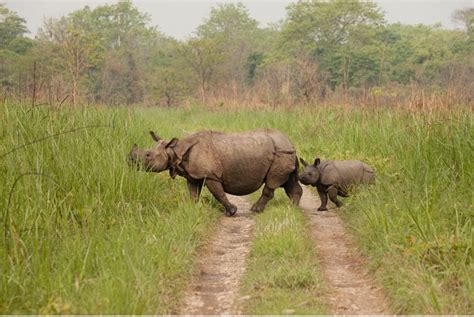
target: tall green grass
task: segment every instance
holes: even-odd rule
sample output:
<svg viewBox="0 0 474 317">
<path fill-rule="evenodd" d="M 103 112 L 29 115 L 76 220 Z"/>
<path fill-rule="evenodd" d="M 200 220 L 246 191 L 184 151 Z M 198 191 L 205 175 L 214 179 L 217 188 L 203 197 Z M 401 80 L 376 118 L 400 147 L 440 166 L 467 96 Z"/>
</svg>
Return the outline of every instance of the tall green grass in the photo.
<svg viewBox="0 0 474 317">
<path fill-rule="evenodd" d="M 173 183 L 166 174 L 161 175 L 139 172 L 127 167 L 126 156 L 133 142 L 149 146 L 152 142 L 145 132 L 160 125 L 161 131 L 167 133 L 160 121 L 165 119 L 159 111 L 152 117 L 136 116 L 134 111 L 91 108 L 54 110 L 47 108 L 30 109 L 14 104 L 1 105 L 0 186 L 1 190 L 2 230 L 0 249 L 0 313 L 39 313 L 43 314 L 88 313 L 152 314 L 173 312 L 181 296 L 181 291 L 188 277 L 196 250 L 219 215 L 215 208 L 205 202 L 197 205 L 190 202 L 185 184 L 180 180 Z M 22 144 L 77 128 L 81 129 L 54 137 L 20 148 Z M 166 126 L 172 130 L 172 123 Z"/>
<path fill-rule="evenodd" d="M 0 311 L 7 313 L 168 313 L 175 309 L 193 262 L 192 256 L 219 214 L 220 206 L 205 199 L 197 206 L 189 202 L 183 179 L 171 181 L 167 175 L 149 174 L 132 170 L 125 164 L 125 156 L 133 142 L 146 147 L 152 143 L 146 132 L 152 128 L 164 138 L 179 137 L 204 129 L 239 131 L 263 127 L 277 128 L 287 134 L 296 146 L 299 156 L 311 161 L 317 156 L 327 159 L 361 159 L 374 166 L 377 173 L 377 185 L 345 199 L 346 205 L 339 212 L 349 225 L 361 248 L 368 257 L 370 267 L 384 284 L 395 313 L 469 313 L 474 310 L 473 269 L 473 143 L 474 138 L 473 115 L 469 109 L 458 109 L 450 112 L 412 113 L 389 109 L 337 108 L 310 107 L 290 110 L 211 110 L 201 107 L 170 109 L 135 109 L 65 108 L 58 110 L 42 107 L 31 110 L 18 104 L 3 104 L 0 113 L 0 156 L 21 145 L 46 136 L 86 126 L 108 126 L 85 128 L 28 145 L 0 158 L 2 226 L 7 229 L 1 240 L 0 256 L 1 276 Z M 291 214 L 271 213 L 271 207 L 256 221 L 286 221 Z M 9 193 L 16 178 L 29 171 L 42 174 L 21 177 L 13 190 L 8 211 Z"/>
<path fill-rule="evenodd" d="M 379 150 L 382 155 L 373 162 L 378 168 L 378 182 L 376 186 L 353 197 L 343 213 L 346 220 L 351 226 L 366 254 L 370 256 L 372 268 L 377 269 L 378 277 L 384 282 L 387 291 L 393 300 L 395 312 L 437 314 L 461 313 L 468 314 L 474 311 L 473 221 L 474 211 L 473 195 L 474 149 L 474 130 L 472 113 L 467 110 L 454 113 L 442 113 L 393 116 L 390 120 L 383 120 L 381 124 L 370 125 L 365 131 L 372 142 L 371 147 Z M 370 155 L 366 160 L 371 161 Z"/>
</svg>

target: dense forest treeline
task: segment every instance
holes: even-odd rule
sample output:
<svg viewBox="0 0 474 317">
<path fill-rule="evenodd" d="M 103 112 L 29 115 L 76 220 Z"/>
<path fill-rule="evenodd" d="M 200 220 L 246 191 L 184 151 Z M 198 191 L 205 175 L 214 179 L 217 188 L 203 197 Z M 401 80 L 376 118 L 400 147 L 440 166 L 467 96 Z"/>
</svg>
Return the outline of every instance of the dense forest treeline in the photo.
<svg viewBox="0 0 474 317">
<path fill-rule="evenodd" d="M 309 103 L 340 103 L 345 102 L 384 105 L 434 106 L 459 104 L 471 106 L 474 102 L 474 8 L 467 8 L 454 13 L 453 18 L 464 27 L 459 30 L 448 30 L 440 26 L 388 24 L 381 9 L 371 2 L 337 0 L 325 1 L 300 1 L 288 6 L 286 19 L 268 27 L 260 27 L 243 4 L 219 4 L 212 8 L 210 14 L 187 40 L 179 41 L 164 34 L 151 24 L 150 16 L 138 10 L 131 1 L 126 0 L 109 5 L 80 9 L 58 19 L 47 19 L 33 40 L 27 37 L 26 21 L 0 3 L 0 97 L 15 99 L 35 105 L 46 103 L 57 105 L 65 103 L 82 104 L 132 105 L 137 104 L 174 106 L 191 99 L 217 104 L 289 105 Z"/>
</svg>

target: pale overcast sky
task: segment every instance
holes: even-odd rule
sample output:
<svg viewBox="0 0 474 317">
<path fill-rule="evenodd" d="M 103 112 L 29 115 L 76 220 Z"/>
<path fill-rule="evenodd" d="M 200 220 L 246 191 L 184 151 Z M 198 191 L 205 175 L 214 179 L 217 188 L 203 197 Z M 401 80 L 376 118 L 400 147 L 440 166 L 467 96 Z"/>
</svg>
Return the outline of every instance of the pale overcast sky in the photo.
<svg viewBox="0 0 474 317">
<path fill-rule="evenodd" d="M 152 18 L 152 24 L 158 26 L 161 31 L 168 35 L 181 39 L 187 38 L 208 15 L 212 6 L 221 3 L 238 2 L 224 0 L 216 1 L 206 0 L 134 0 L 134 4 L 143 12 L 149 13 Z M 452 22 L 452 14 L 455 10 L 474 6 L 474 0 L 376 0 L 375 2 L 384 10 L 387 21 L 391 23 L 400 22 L 407 24 L 432 24 L 440 22 L 445 27 L 452 28 L 459 27 Z M 46 17 L 58 17 L 86 6 L 95 7 L 102 4 L 114 4 L 116 0 L 0 0 L 1 2 L 27 20 L 27 26 L 33 36 Z M 296 1 L 262 0 L 243 0 L 242 2 L 249 10 L 252 17 L 259 21 L 263 27 L 270 22 L 277 22 L 285 17 L 285 7 L 290 3 Z"/>
</svg>

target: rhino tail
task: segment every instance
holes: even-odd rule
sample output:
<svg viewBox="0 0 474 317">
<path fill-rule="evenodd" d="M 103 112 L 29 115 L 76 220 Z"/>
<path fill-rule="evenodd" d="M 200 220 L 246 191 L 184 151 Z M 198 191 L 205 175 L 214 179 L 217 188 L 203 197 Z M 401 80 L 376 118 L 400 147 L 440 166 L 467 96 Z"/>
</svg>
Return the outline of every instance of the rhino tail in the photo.
<svg viewBox="0 0 474 317">
<path fill-rule="evenodd" d="M 364 166 L 363 177 L 363 182 L 369 184 L 374 184 L 375 182 L 375 172 L 372 167 L 371 167 L 367 165 Z"/>
<path fill-rule="evenodd" d="M 294 169 L 291 173 L 289 173 L 288 179 L 285 183 L 280 186 L 284 188 L 285 192 L 290 199 L 294 205 L 298 206 L 302 195 L 303 194 L 303 190 L 299 182 L 298 177 L 298 168 L 299 166 L 298 159 L 295 154 L 295 158 Z"/>
<path fill-rule="evenodd" d="M 300 166 L 299 159 L 295 154 L 295 163 L 293 172 L 291 172 L 289 178 L 294 180 L 297 184 L 299 181 L 299 168 Z"/>
</svg>

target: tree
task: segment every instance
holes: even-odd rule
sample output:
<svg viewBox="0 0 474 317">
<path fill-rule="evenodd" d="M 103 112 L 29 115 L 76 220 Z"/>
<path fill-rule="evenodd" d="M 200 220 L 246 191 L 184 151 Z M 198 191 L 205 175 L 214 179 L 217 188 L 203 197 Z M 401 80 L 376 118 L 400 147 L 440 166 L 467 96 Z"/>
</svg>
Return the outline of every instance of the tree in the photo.
<svg viewBox="0 0 474 317">
<path fill-rule="evenodd" d="M 87 7 L 84 9 L 73 13 L 67 17 L 64 17 L 57 20 L 50 19 L 45 25 L 39 36 L 44 41 L 50 41 L 57 49 L 57 58 L 62 68 L 66 70 L 70 77 L 71 81 L 71 99 L 73 104 L 76 106 L 79 88 L 79 82 L 87 70 L 95 65 L 99 62 L 103 48 L 101 45 L 100 39 L 97 33 L 93 33 L 86 30 L 87 20 L 87 16 L 90 11 Z"/>
<path fill-rule="evenodd" d="M 214 49 L 218 51 L 222 56 L 219 64 L 215 69 L 215 76 L 220 79 L 217 84 L 224 91 L 232 91 L 234 97 L 239 95 L 239 90 L 245 85 L 248 72 L 248 62 L 260 54 L 262 54 L 259 43 L 260 35 L 257 21 L 250 17 L 248 10 L 243 4 L 240 3 L 236 4 L 220 4 L 212 8 L 209 18 L 201 25 L 197 28 L 197 38 L 213 43 Z"/>
<path fill-rule="evenodd" d="M 444 63 L 454 58 L 463 50 L 463 36 L 461 32 L 454 30 L 446 30 L 438 26 L 414 25 L 403 25 L 398 23 L 389 25 L 385 28 L 386 46 L 386 50 L 385 67 L 388 81 L 394 81 L 404 85 L 414 81 L 421 83 L 427 83 L 436 79 L 444 65 Z"/>
<path fill-rule="evenodd" d="M 5 7 L 5 5 L 0 3 L 0 49 L 6 49 L 11 42 L 18 38 L 21 38 L 28 30 L 25 25 L 26 21 L 20 17 L 14 12 Z"/>
<path fill-rule="evenodd" d="M 228 42 L 252 32 L 257 28 L 257 21 L 249 16 L 248 10 L 242 3 L 235 4 L 219 4 L 211 9 L 210 16 L 203 24 L 198 27 L 197 32 L 198 37 L 205 38 L 215 38 L 225 35 L 228 39 L 222 39 L 228 41 Z"/>
<path fill-rule="evenodd" d="M 149 16 L 140 12 L 130 1 L 120 1 L 113 5 L 99 6 L 92 10 L 87 6 L 60 19 L 47 21 L 40 34 L 40 41 L 58 48 L 55 55 L 61 70 L 67 73 L 72 85 L 71 92 L 72 101 L 75 105 L 80 88 L 84 92 L 83 97 L 93 102 L 98 102 L 118 104 L 122 103 L 133 104 L 142 101 L 144 97 L 145 71 L 150 61 L 150 57 L 161 36 L 154 27 L 147 26 L 150 21 Z"/>
<path fill-rule="evenodd" d="M 369 80 L 374 81 L 378 72 L 377 58 L 373 54 L 379 44 L 377 40 L 377 30 L 384 25 L 383 16 L 376 4 L 370 2 L 338 0 L 324 1 L 316 0 L 312 1 L 301 1 L 288 7 L 288 17 L 282 29 L 279 49 L 292 57 L 303 52 L 312 56 L 319 64 L 322 70 L 329 72 L 329 83 L 333 88 L 341 84 L 346 91 L 349 85 L 359 85 Z M 360 71 L 370 73 L 369 78 L 361 81 Z"/>
<path fill-rule="evenodd" d="M 90 12 L 88 27 L 89 32 L 98 34 L 101 40 L 101 44 L 104 48 L 104 56 L 102 64 L 88 72 L 89 90 L 94 91 L 94 99 L 105 103 L 110 102 L 117 104 L 121 103 L 132 104 L 142 101 L 144 97 L 145 75 L 152 54 L 162 36 L 154 27 L 148 26 L 151 20 L 149 15 L 139 11 L 130 0 L 122 0 L 115 4 L 99 6 Z"/>
<path fill-rule="evenodd" d="M 193 84 L 193 74 L 187 63 L 180 54 L 179 50 L 181 47 L 178 41 L 170 37 L 164 37 L 159 39 L 157 46 L 152 52 L 148 69 L 145 79 L 146 103 L 157 105 L 165 105 L 169 107 L 176 105 L 180 101 L 192 92 Z"/>
<path fill-rule="evenodd" d="M 209 39 L 192 38 L 180 46 L 178 50 L 180 55 L 186 62 L 190 66 L 198 80 L 199 92 L 202 103 L 207 99 L 207 94 L 209 87 L 209 85 L 218 63 L 222 62 L 222 53 L 217 48 L 217 43 Z"/>
<path fill-rule="evenodd" d="M 474 36 L 474 8 L 466 8 L 464 9 L 456 10 L 453 15 L 453 20 L 460 23 L 464 26 L 466 31 L 470 36 Z"/>
<path fill-rule="evenodd" d="M 453 15 L 453 20 L 463 25 L 466 32 L 467 39 L 464 47 L 465 52 L 469 55 L 474 51 L 474 8 L 467 8 L 455 11 Z"/>
<path fill-rule="evenodd" d="M 26 53 L 33 47 L 33 41 L 24 36 L 28 31 L 25 25 L 26 21 L 14 12 L 5 7 L 5 5 L 0 3 L 0 88 L 7 94 L 13 94 L 16 89 L 16 94 L 20 95 L 20 83 L 25 66 L 24 61 Z"/>
</svg>

